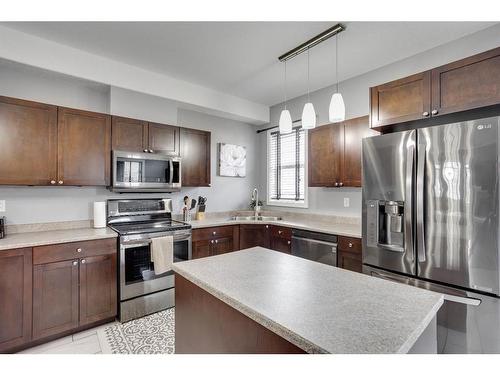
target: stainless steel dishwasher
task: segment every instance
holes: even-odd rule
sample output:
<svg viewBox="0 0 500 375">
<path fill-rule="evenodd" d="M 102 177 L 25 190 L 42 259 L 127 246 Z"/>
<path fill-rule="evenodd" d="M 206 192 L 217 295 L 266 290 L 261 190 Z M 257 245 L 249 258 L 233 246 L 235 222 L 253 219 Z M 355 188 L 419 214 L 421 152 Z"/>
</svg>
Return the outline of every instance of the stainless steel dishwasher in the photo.
<svg viewBox="0 0 500 375">
<path fill-rule="evenodd" d="M 333 266 L 337 266 L 337 244 L 338 240 L 337 236 L 333 235 L 294 229 L 292 232 L 291 254 L 296 256 Z"/>
</svg>

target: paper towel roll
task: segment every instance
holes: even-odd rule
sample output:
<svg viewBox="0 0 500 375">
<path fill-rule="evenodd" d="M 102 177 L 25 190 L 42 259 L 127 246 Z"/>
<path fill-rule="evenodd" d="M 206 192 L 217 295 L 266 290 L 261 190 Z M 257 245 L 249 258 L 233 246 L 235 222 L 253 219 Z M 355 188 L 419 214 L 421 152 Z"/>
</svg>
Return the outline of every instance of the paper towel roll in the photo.
<svg viewBox="0 0 500 375">
<path fill-rule="evenodd" d="M 93 224 L 94 228 L 102 228 L 106 227 L 106 202 L 94 202 L 93 210 L 94 216 Z"/>
</svg>

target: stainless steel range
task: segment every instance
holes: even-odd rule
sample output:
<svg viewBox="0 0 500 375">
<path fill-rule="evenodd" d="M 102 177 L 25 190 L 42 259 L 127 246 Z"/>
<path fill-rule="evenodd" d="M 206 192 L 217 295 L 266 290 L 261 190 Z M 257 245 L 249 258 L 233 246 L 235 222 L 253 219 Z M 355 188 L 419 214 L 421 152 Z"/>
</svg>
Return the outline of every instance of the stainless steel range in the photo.
<svg viewBox="0 0 500 375">
<path fill-rule="evenodd" d="M 173 236 L 173 245 L 174 263 L 190 259 L 192 255 L 191 242 L 191 225 L 172 220 L 172 199 L 127 199 L 125 200 L 107 200 L 107 225 L 119 234 L 119 277 L 120 321 L 124 322 L 174 306 L 174 274 L 172 270 L 159 274 L 155 273 L 154 264 L 151 260 L 152 238 L 167 236 Z"/>
</svg>

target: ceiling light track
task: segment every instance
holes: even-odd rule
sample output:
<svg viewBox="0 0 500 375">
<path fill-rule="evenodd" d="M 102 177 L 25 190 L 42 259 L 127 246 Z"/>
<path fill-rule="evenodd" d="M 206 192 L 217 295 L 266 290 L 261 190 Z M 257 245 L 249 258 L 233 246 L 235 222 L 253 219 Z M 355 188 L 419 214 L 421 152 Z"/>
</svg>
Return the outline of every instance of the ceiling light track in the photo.
<svg viewBox="0 0 500 375">
<path fill-rule="evenodd" d="M 345 26 L 339 23 L 328 29 L 319 34 L 305 42 L 282 55 L 278 57 L 279 61 L 282 62 L 289 60 L 295 57 L 313 47 L 334 36 L 345 30 Z"/>
</svg>

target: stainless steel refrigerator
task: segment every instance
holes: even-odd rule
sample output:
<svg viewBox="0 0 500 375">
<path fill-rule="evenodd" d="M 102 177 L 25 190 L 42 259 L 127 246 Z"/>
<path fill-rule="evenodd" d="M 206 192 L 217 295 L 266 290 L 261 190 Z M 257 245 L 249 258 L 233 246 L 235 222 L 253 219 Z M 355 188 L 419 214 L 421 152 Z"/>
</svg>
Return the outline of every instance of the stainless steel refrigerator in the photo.
<svg viewBox="0 0 500 375">
<path fill-rule="evenodd" d="M 363 271 L 368 274 L 444 293 L 447 301 L 438 314 L 438 349 L 445 353 L 500 353 L 500 271 L 499 236 L 499 174 L 500 116 L 388 134 L 363 140 Z"/>
</svg>

